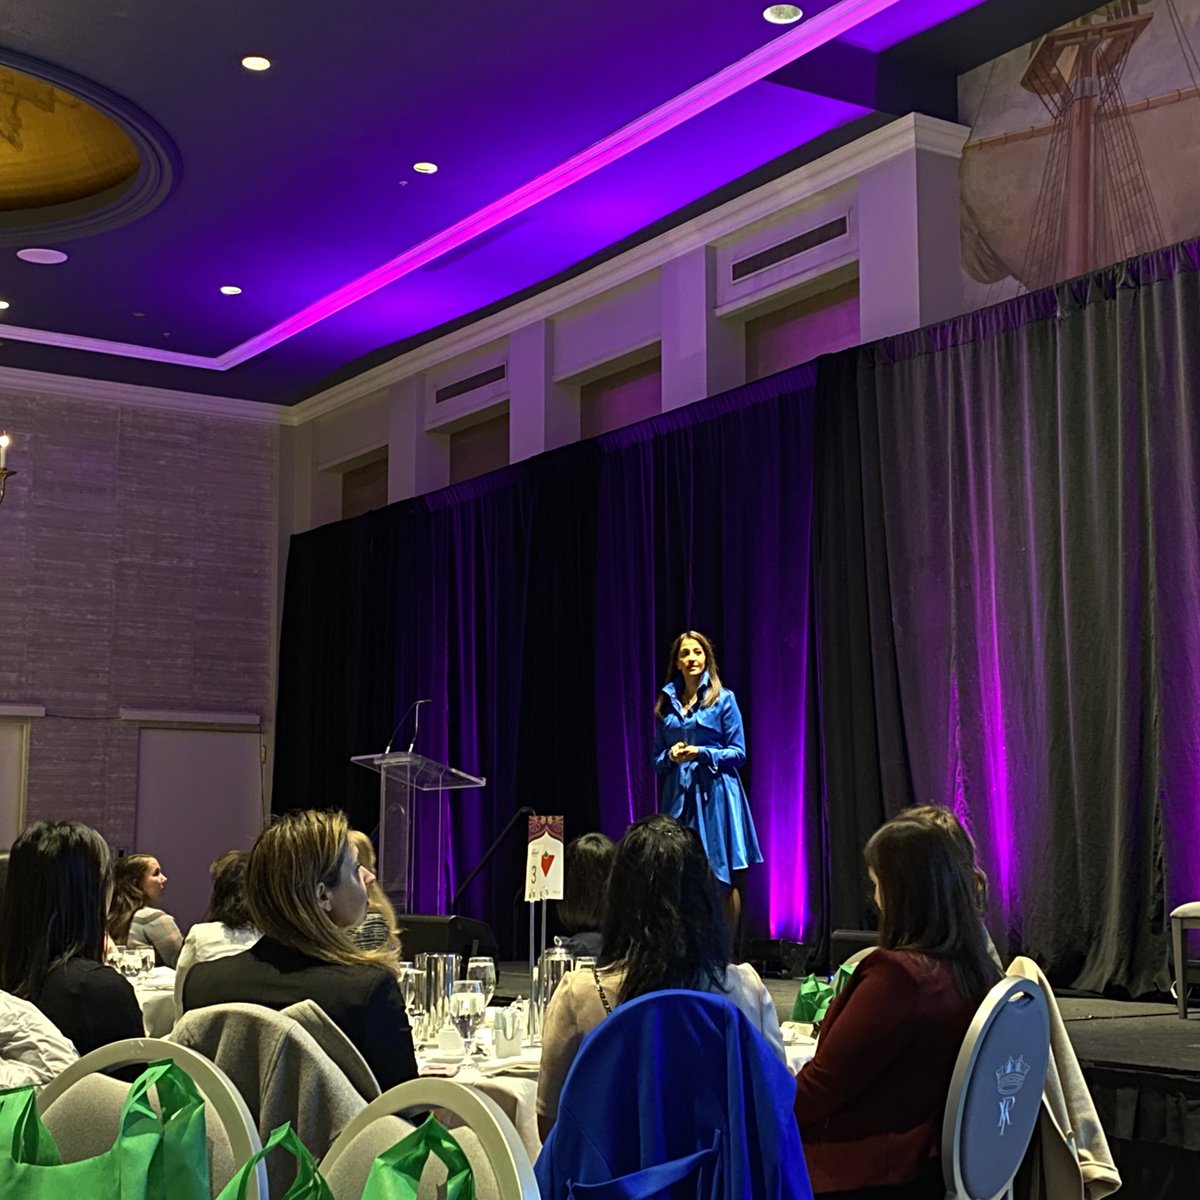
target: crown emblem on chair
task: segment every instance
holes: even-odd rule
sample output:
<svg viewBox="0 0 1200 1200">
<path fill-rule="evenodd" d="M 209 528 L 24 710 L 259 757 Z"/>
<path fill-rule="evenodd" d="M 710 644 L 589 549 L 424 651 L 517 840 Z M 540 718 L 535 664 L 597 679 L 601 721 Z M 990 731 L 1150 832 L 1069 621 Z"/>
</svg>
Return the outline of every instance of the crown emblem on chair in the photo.
<svg viewBox="0 0 1200 1200">
<path fill-rule="evenodd" d="M 1021 1090 L 1026 1076 L 1031 1069 L 1030 1064 L 1026 1063 L 1022 1055 L 1018 1055 L 1015 1059 L 1010 1055 L 1002 1067 L 995 1072 L 998 1091 L 1003 1096 L 1012 1096 Z"/>
</svg>

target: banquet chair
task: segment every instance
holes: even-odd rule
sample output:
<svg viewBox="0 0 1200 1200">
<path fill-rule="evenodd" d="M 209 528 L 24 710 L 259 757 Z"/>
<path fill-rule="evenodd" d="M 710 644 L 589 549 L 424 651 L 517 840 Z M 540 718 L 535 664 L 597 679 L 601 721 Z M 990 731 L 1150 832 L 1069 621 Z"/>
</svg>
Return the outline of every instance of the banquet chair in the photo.
<svg viewBox="0 0 1200 1200">
<path fill-rule="evenodd" d="M 1190 902 L 1178 906 L 1170 912 L 1171 932 L 1172 972 L 1176 996 L 1178 1016 L 1182 1019 L 1187 1019 L 1188 1011 L 1187 1001 L 1188 989 L 1188 961 L 1186 951 L 1188 930 L 1200 929 L 1200 902 Z"/>
<path fill-rule="evenodd" d="M 1039 1117 L 1050 1052 L 1049 1019 L 1046 997 L 1038 984 L 1027 979 L 1005 978 L 991 987 L 970 1024 L 957 1059 L 947 1099 L 942 1136 L 942 1169 L 948 1200 L 987 1200 L 1012 1194 L 1012 1182 L 1024 1157 Z"/>
<path fill-rule="evenodd" d="M 321 1170 L 336 1200 L 358 1200 L 374 1159 L 414 1129 L 404 1115 L 431 1108 L 450 1113 L 455 1120 L 449 1129 L 473 1168 L 477 1200 L 538 1200 L 539 1192 L 530 1159 L 514 1126 L 491 1098 L 471 1087 L 446 1080 L 418 1079 L 395 1086 L 371 1103 L 345 1129 L 321 1162 Z M 421 1180 L 417 1198 L 431 1200 L 444 1193 L 446 1168 L 438 1159 L 431 1157 Z"/>
<path fill-rule="evenodd" d="M 113 1145 L 118 1129 L 119 1116 L 130 1086 L 101 1072 L 171 1059 L 189 1075 L 205 1099 L 207 1117 L 214 1114 L 218 1120 L 206 1119 L 211 1193 L 216 1196 L 240 1166 L 262 1147 L 246 1103 L 223 1071 L 196 1052 L 160 1039 L 134 1038 L 105 1045 L 75 1061 L 38 1093 L 37 1106 L 44 1123 L 54 1138 L 64 1162 L 72 1162 L 100 1155 Z M 268 1198 L 266 1170 L 260 1161 L 250 1182 L 248 1198 Z"/>
<path fill-rule="evenodd" d="M 623 1003 L 585 1037 L 563 1084 L 556 1120 L 535 1166 L 543 1200 L 563 1200 L 570 1195 L 620 1198 L 699 1197 L 732 1200 L 769 1195 L 774 1200 L 811 1200 L 812 1194 L 793 1108 L 796 1079 L 742 1012 L 723 996 L 684 990 L 664 990 Z"/>
<path fill-rule="evenodd" d="M 187 1011 L 171 1033 L 169 1041 L 191 1048 L 221 1067 L 242 1095 L 264 1144 L 272 1129 L 288 1121 L 314 1157 L 320 1159 L 352 1119 L 366 1107 L 366 1101 L 332 1058 L 295 1019 L 262 1005 L 228 1003 Z M 295 1176 L 295 1163 L 285 1156 L 272 1156 L 267 1163 L 272 1192 L 283 1195 Z"/>
</svg>

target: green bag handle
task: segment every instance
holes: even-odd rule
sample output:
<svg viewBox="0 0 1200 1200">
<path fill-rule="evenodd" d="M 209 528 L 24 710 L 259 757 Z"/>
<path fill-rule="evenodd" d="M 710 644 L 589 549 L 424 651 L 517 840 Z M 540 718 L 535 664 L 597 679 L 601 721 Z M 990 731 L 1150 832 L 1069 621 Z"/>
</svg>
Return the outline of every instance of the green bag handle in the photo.
<svg viewBox="0 0 1200 1200">
<path fill-rule="evenodd" d="M 193 1079 L 182 1067 L 169 1059 L 149 1065 L 146 1072 L 154 1074 L 160 1108 L 163 1118 L 163 1140 L 150 1165 L 147 1196 L 169 1196 L 174 1200 L 209 1200 L 211 1192 L 206 1129 L 205 1099 Z"/>
<path fill-rule="evenodd" d="M 282 1148 L 293 1156 L 297 1163 L 297 1175 L 282 1200 L 334 1200 L 328 1186 L 320 1174 L 313 1156 L 300 1140 L 288 1121 L 271 1132 L 266 1144 L 238 1170 L 218 1196 L 216 1200 L 245 1200 L 257 1164 L 274 1149 Z"/>
<path fill-rule="evenodd" d="M 52 1137 L 41 1121 L 37 1112 L 35 1091 L 31 1085 L 14 1089 L 0 1091 L 0 1158 L 7 1156 L 12 1163 L 45 1166 L 61 1166 L 60 1155 Z"/>
<path fill-rule="evenodd" d="M 176 1069 L 173 1063 L 167 1062 L 150 1065 L 131 1086 L 121 1109 L 116 1140 L 112 1148 L 97 1157 L 64 1164 L 32 1103 L 32 1090 L 22 1089 L 4 1094 L 0 1124 L 6 1135 L 0 1143 L 0 1196 L 19 1196 L 26 1200 L 142 1200 L 146 1197 L 167 1194 L 189 1196 L 189 1191 L 177 1192 L 173 1185 L 166 1193 L 150 1191 L 156 1156 L 163 1154 L 165 1126 L 172 1113 L 161 1119 L 149 1102 L 148 1091 Z M 204 1149 L 204 1174 L 207 1195 L 207 1153 Z"/>
<path fill-rule="evenodd" d="M 436 1154 L 447 1167 L 446 1200 L 475 1200 L 476 1190 L 472 1168 L 460 1145 L 431 1113 L 417 1129 L 376 1158 L 365 1182 L 361 1200 L 416 1200 L 422 1173 L 431 1154 Z"/>
</svg>

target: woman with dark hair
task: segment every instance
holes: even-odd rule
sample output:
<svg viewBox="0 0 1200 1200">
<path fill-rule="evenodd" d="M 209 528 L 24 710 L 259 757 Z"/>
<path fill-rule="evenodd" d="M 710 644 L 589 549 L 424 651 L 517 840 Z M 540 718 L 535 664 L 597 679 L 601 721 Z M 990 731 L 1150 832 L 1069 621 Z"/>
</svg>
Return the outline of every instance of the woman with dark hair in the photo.
<svg viewBox="0 0 1200 1200">
<path fill-rule="evenodd" d="M 157 859 L 147 854 L 133 854 L 117 860 L 113 870 L 114 890 L 109 913 L 108 932 L 117 945 L 154 948 L 157 964 L 175 967 L 181 951 L 183 936 L 174 918 L 159 907 L 168 880 Z"/>
<path fill-rule="evenodd" d="M 563 867 L 563 899 L 558 902 L 557 916 L 567 935 L 564 945 L 575 956 L 601 957 L 603 942 L 601 929 L 615 849 L 614 843 L 602 833 L 592 832 L 574 839 L 565 847 Z"/>
<path fill-rule="evenodd" d="M 240 953 L 254 944 L 261 936 L 250 917 L 245 894 L 245 881 L 249 857 L 246 851 L 228 851 L 214 860 L 209 869 L 212 887 L 209 905 L 203 920 L 190 928 L 178 959 L 175 978 L 176 1018 L 182 1015 L 182 996 L 186 975 L 196 963 L 211 961 Z"/>
<path fill-rule="evenodd" d="M 609 886 L 611 896 L 620 900 L 606 906 L 603 927 L 603 955 L 595 968 L 567 972 L 546 1009 L 537 1102 L 538 1122 L 544 1140 L 556 1120 L 559 1094 L 584 1035 L 620 1004 L 653 991 L 680 989 L 722 993 L 739 1008 L 770 1043 L 781 1059 L 785 1059 L 782 1036 L 773 1003 L 756 971 L 749 964 L 733 965 L 728 962 L 728 932 L 716 884 L 698 834 L 669 816 L 654 813 L 632 825 L 616 849 Z"/>
<path fill-rule="evenodd" d="M 977 909 L 983 929 L 986 948 L 989 956 L 998 968 L 1003 972 L 1003 965 L 984 920 L 987 909 L 989 887 L 987 874 L 978 866 L 976 845 L 968 828 L 954 811 L 944 806 L 928 804 L 908 806 L 899 815 L 914 819 L 927 821 L 945 830 L 951 837 L 958 849 L 974 880 Z"/>
<path fill-rule="evenodd" d="M 815 1057 L 798 1074 L 794 1105 L 814 1193 L 844 1200 L 941 1200 L 944 1194 L 939 1156 L 944 1106 L 956 1059 L 972 1017 L 1000 973 L 988 956 L 978 915 L 976 880 L 952 834 L 939 824 L 902 814 L 879 828 L 866 845 L 865 856 L 880 912 L 879 948 L 860 962 L 842 993 L 833 1001 L 823 1022 Z"/>
<path fill-rule="evenodd" d="M 103 838 L 92 828 L 75 821 L 40 822 L 27 827 L 12 846 L 7 884 L 0 912 L 0 988 L 36 1005 L 74 1045 L 81 1055 L 120 1039 L 144 1036 L 142 1013 L 133 988 L 125 978 L 104 963 L 105 920 L 112 883 L 110 851 Z"/>
<path fill-rule="evenodd" d="M 660 809 L 697 832 L 720 885 L 730 927 L 736 938 L 747 867 L 763 861 L 746 794 L 737 772 L 746 759 L 742 718 L 733 692 L 721 685 L 713 643 L 704 635 L 690 629 L 677 636 L 670 649 L 663 685 L 655 706 L 656 730 L 653 765 L 660 778 Z"/>
<path fill-rule="evenodd" d="M 349 828 L 345 814 L 305 810 L 284 814 L 261 834 L 250 851 L 245 886 L 250 919 L 263 936 L 248 950 L 220 960 L 196 964 L 189 972 L 182 996 L 184 1010 L 231 1002 L 253 1003 L 279 1009 L 309 998 L 316 1002 L 362 1053 L 383 1090 L 417 1076 L 410 1025 L 397 982 L 395 957 L 387 952 L 362 950 L 354 944 L 350 931 L 362 921 L 367 909 L 367 890 L 375 876 L 360 864 L 349 840 Z"/>
</svg>

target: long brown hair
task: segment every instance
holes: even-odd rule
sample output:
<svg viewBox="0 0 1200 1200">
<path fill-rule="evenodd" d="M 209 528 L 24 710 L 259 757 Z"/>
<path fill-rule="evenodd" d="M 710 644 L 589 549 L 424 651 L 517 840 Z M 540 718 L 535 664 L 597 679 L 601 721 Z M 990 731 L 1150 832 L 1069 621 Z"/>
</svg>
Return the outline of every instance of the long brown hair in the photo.
<svg viewBox="0 0 1200 1200">
<path fill-rule="evenodd" d="M 952 834 L 939 824 L 901 814 L 881 826 L 868 841 L 864 852 L 867 864 L 875 874 L 881 896 L 880 947 L 926 955 L 946 962 L 963 997 L 979 1002 L 989 987 L 1001 977 L 987 953 L 984 932 L 977 907 L 975 878 Z"/>
<path fill-rule="evenodd" d="M 36 1003 L 41 994 L 48 971 L 74 957 L 103 962 L 107 892 L 113 875 L 109 847 L 97 831 L 77 821 L 38 821 L 26 828 L 12 846 L 6 887 L 0 907 L 0 988 Z"/>
<path fill-rule="evenodd" d="M 247 907 L 254 924 L 264 935 L 309 956 L 334 964 L 383 966 L 394 974 L 398 966 L 394 955 L 380 951 L 367 951 L 356 947 L 348 931 L 339 927 L 317 901 L 318 883 L 333 887 L 339 879 L 347 855 L 351 854 L 348 822 L 344 813 L 310 810 L 285 813 L 260 834 L 250 852 L 246 880 Z"/>
<path fill-rule="evenodd" d="M 147 905 L 147 898 L 142 888 L 142 882 L 153 861 L 153 856 L 139 853 L 125 856 L 116 860 L 113 869 L 114 892 L 109 908 L 108 932 L 115 943 L 124 944 L 127 940 L 132 919 L 136 912 Z"/>
<path fill-rule="evenodd" d="M 400 948 L 395 911 L 377 877 L 367 886 L 368 911 L 376 913 L 384 918 L 389 932 L 389 942 L 387 948 L 398 955 Z M 351 829 L 349 833 L 349 840 L 352 848 L 356 854 L 359 865 L 367 868 L 373 875 L 377 875 L 377 857 L 371 838 L 362 831 Z"/>
<path fill-rule="evenodd" d="M 950 834 L 969 868 L 975 881 L 977 908 L 982 915 L 986 911 L 989 887 L 987 874 L 978 866 L 976 845 L 970 831 L 953 810 L 940 805 L 927 804 L 909 806 L 901 811 L 900 816 L 928 821 L 942 828 Z"/>
<path fill-rule="evenodd" d="M 705 655 L 705 666 L 709 679 L 708 687 L 699 698 L 698 707 L 708 707 L 715 703 L 719 697 L 722 687 L 719 676 L 715 652 L 712 642 L 703 634 L 693 630 L 685 630 L 676 637 L 671 646 L 662 684 L 663 689 L 679 675 L 678 659 L 683 640 L 691 639 L 699 643 Z M 654 707 L 654 715 L 659 719 L 665 716 L 669 707 L 669 701 L 661 689 Z"/>
</svg>

